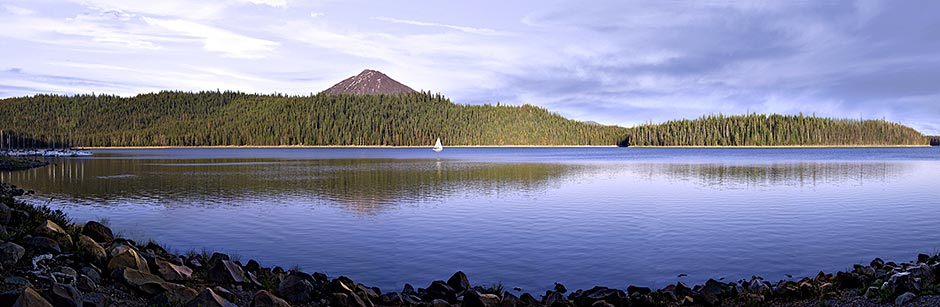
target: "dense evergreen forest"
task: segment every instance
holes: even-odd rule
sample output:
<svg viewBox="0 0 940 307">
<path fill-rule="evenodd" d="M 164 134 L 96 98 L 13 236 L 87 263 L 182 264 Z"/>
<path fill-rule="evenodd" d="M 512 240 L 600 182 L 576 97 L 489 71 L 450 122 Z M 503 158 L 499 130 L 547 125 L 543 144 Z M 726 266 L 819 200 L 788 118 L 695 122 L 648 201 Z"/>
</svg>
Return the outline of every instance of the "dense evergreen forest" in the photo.
<svg viewBox="0 0 940 307">
<path fill-rule="evenodd" d="M 929 136 L 929 141 L 931 146 L 940 146 L 940 136 Z"/>
<path fill-rule="evenodd" d="M 430 146 L 438 136 L 447 145 L 617 145 L 627 134 L 627 128 L 592 125 L 566 119 L 539 107 L 531 106 L 458 105 L 439 95 L 426 92 L 392 95 L 355 96 L 322 94 L 306 96 L 261 95 L 232 92 L 203 92 L 195 93 L 167 91 L 125 98 L 109 95 L 40 95 L 0 100 L 0 128 L 4 147 L 95 146 L 202 146 L 225 145 L 363 145 Z"/>
<path fill-rule="evenodd" d="M 630 129 L 628 137 L 621 142 L 620 146 L 757 146 L 820 145 L 851 146 L 893 145 L 927 145 L 928 141 L 922 134 L 913 129 L 903 125 L 882 120 L 837 119 L 798 115 L 766 115 L 752 114 L 737 116 L 712 115 L 693 120 L 676 120 L 658 124 L 641 125 Z"/>
</svg>

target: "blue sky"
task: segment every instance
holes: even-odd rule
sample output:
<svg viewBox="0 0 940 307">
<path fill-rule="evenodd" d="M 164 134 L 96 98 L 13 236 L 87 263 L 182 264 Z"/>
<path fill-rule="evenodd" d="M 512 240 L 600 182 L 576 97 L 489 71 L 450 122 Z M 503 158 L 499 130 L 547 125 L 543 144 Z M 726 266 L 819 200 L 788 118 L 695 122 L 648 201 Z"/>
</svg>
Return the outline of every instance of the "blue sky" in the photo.
<svg viewBox="0 0 940 307">
<path fill-rule="evenodd" d="M 800 113 L 853 118 L 882 118 L 910 125 L 926 133 L 940 134 L 940 17 L 940 1 L 733 1 L 328 1 L 256 0 L 204 1 L 174 0 L 148 1 L 102 0 L 47 1 L 43 0 L 2 0 L 0 10 L 0 98 L 41 93 L 108 93 L 127 95 L 164 90 L 234 90 L 248 92 L 302 94 L 315 93 L 366 68 L 379 70 L 414 88 L 443 93 L 459 103 L 536 104 L 574 119 L 629 126 L 643 122 L 696 117 L 707 114 Z"/>
</svg>

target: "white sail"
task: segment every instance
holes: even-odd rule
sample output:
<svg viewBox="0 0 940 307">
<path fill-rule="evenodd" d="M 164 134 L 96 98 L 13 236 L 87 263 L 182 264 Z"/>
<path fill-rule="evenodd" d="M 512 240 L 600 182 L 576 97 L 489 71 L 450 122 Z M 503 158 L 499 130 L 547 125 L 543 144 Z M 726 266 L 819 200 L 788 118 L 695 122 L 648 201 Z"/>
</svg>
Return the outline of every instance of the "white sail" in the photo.
<svg viewBox="0 0 940 307">
<path fill-rule="evenodd" d="M 436 152 L 440 152 L 444 149 L 443 148 L 440 138 L 437 138 L 436 142 L 433 148 L 432 149 Z"/>
</svg>

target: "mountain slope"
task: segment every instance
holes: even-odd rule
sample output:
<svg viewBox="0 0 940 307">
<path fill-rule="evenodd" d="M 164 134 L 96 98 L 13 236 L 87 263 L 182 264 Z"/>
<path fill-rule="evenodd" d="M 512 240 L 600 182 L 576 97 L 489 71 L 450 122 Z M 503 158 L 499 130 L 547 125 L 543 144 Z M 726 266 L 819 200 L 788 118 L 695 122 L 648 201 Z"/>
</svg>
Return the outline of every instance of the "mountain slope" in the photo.
<svg viewBox="0 0 940 307">
<path fill-rule="evenodd" d="M 347 94 L 354 95 L 374 95 L 381 94 L 390 95 L 416 92 L 415 90 L 397 81 L 378 71 L 366 69 L 357 75 L 346 79 L 323 91 L 322 94 L 331 95 Z"/>
</svg>

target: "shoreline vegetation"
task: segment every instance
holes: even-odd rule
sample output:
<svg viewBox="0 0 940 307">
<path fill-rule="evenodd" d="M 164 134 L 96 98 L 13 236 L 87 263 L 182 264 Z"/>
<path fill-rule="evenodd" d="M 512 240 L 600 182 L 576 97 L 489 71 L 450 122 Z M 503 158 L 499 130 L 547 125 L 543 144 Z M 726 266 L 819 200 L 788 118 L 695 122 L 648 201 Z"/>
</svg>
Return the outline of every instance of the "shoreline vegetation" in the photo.
<svg viewBox="0 0 940 307">
<path fill-rule="evenodd" d="M 381 289 L 358 283 L 347 277 L 304 272 L 298 268 L 264 267 L 259 262 L 221 253 L 202 252 L 172 253 L 156 242 L 141 243 L 115 236 L 105 222 L 74 223 L 61 211 L 16 200 L 25 191 L 6 184 L 0 184 L 0 264 L 0 306 L 126 306 L 269 306 L 368 307 L 385 306 L 460 307 L 529 307 L 735 306 L 937 306 L 940 302 L 940 255 L 918 254 L 915 261 L 895 263 L 877 258 L 866 264 L 855 264 L 852 270 L 777 281 L 754 277 L 733 282 L 710 279 L 703 284 L 688 285 L 680 281 L 659 289 L 630 285 L 623 288 L 598 286 L 588 289 L 569 290 L 561 283 L 543 293 L 530 294 L 504 284 L 472 285 L 467 275 L 459 271 L 446 280 L 435 280 L 424 288 L 405 283 L 401 289 Z"/>
<path fill-rule="evenodd" d="M 163 92 L 125 97 L 110 95 L 41 95 L 0 99 L 0 118 L 10 119 L 0 123 L 0 148 L 57 147 L 220 146 L 429 146 L 439 137 L 446 147 L 465 146 L 743 146 L 866 146 L 930 145 L 928 138 L 910 127 L 884 120 L 842 119 L 800 115 L 756 114 L 729 116 L 718 114 L 691 120 L 674 120 L 656 124 L 651 123 L 630 127 L 610 126 L 572 120 L 534 105 L 467 105 L 455 103 L 440 94 L 420 92 L 381 95 L 317 94 L 298 96 L 249 94 L 229 91 L 187 92 Z"/>
</svg>

